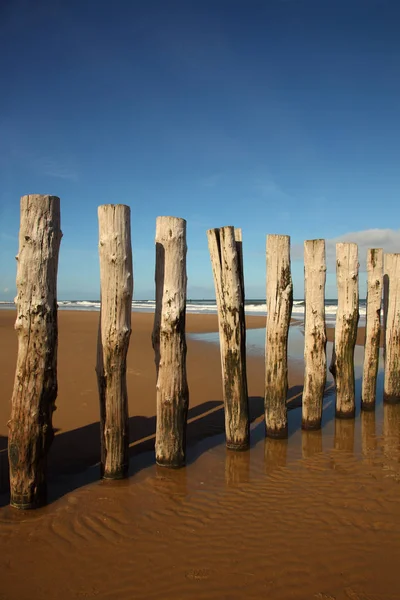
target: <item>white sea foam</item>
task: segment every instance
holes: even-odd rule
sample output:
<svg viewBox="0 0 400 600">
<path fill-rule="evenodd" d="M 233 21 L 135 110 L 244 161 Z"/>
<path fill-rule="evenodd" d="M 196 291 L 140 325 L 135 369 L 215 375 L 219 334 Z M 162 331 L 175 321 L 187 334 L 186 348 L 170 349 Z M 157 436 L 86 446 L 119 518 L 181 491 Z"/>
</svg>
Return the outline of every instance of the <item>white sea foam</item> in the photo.
<svg viewBox="0 0 400 600">
<path fill-rule="evenodd" d="M 100 311 L 100 300 L 59 300 L 58 305 L 61 310 L 75 310 Z M 217 313 L 216 301 L 212 300 L 187 300 L 187 312 L 201 314 L 213 314 Z M 261 300 L 248 300 L 245 306 L 245 310 L 246 314 L 267 315 L 267 304 Z M 132 303 L 132 310 L 140 312 L 153 312 L 155 309 L 155 300 L 134 300 Z M 332 324 L 335 320 L 338 307 L 335 300 L 328 300 L 325 309 L 326 319 L 328 323 Z M 296 319 L 304 319 L 304 300 L 293 300 L 292 316 Z M 361 299 L 359 308 L 360 320 L 361 325 L 365 320 L 366 310 L 365 301 Z M 0 301 L 0 308 L 12 308 L 16 306 L 13 301 Z"/>
</svg>

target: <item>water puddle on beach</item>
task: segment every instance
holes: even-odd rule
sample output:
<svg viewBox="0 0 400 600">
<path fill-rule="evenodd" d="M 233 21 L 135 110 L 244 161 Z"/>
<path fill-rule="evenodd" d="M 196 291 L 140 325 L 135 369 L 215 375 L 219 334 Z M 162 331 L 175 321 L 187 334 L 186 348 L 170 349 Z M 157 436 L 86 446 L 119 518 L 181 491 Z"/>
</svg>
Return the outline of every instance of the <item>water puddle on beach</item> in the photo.
<svg viewBox="0 0 400 600">
<path fill-rule="evenodd" d="M 175 471 L 154 466 L 153 453 L 143 453 L 133 458 L 129 479 L 118 482 L 97 481 L 98 466 L 83 474 L 51 480 L 49 492 L 51 502 L 46 508 L 30 512 L 19 512 L 4 505 L 0 509 L 1 578 L 0 599 L 12 600 L 89 598 L 130 599 L 253 599 L 394 600 L 400 596 L 397 570 L 400 558 L 400 406 L 382 406 L 382 377 L 380 373 L 376 413 L 360 413 L 352 420 L 334 420 L 334 393 L 328 391 L 324 406 L 323 429 L 319 432 L 301 432 L 301 409 L 289 411 L 289 439 L 284 441 L 264 439 L 264 423 L 258 418 L 251 425 L 252 444 L 249 452 L 237 453 L 226 450 L 222 434 L 207 438 L 189 448 L 187 468 Z M 356 372 L 359 395 L 360 369 L 358 365 Z"/>
</svg>

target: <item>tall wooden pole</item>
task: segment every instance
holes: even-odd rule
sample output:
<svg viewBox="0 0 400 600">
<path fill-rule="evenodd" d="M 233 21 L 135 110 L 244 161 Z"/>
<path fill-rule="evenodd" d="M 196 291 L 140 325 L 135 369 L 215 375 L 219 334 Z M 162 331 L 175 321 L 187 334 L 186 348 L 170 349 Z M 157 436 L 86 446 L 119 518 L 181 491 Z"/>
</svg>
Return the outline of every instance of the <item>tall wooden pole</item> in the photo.
<svg viewBox="0 0 400 600">
<path fill-rule="evenodd" d="M 267 286 L 266 290 L 267 300 L 266 343 L 265 398 L 265 419 L 267 436 L 278 438 L 284 438 L 288 435 L 287 412 L 286 404 L 288 385 L 288 363 L 287 358 L 288 336 L 293 300 L 293 290 L 290 265 L 290 237 L 285 235 L 268 235 L 266 247 L 267 277 Z"/>
<path fill-rule="evenodd" d="M 336 418 L 353 418 L 355 414 L 355 386 L 354 363 L 354 351 L 356 343 L 359 314 L 358 267 L 358 249 L 355 243 L 337 243 L 336 248 L 336 266 L 338 297 L 338 306 L 336 318 L 335 339 L 330 370 L 335 378 L 336 392 Z"/>
<path fill-rule="evenodd" d="M 384 261 L 384 267 L 385 323 L 385 363 L 384 386 L 384 401 L 388 403 L 395 403 L 400 402 L 400 254 L 385 254 Z"/>
<path fill-rule="evenodd" d="M 186 370 L 186 344 L 185 329 L 187 276 L 186 271 L 186 220 L 179 218 L 165 216 L 156 218 L 156 271 L 155 275 L 156 291 L 156 303 L 153 336 L 157 377 L 157 417 L 155 451 L 157 465 L 169 467 L 182 467 L 186 460 L 186 432 L 189 397 Z"/>
<path fill-rule="evenodd" d="M 325 294 L 326 270 L 325 243 L 323 239 L 305 241 L 304 246 L 305 294 L 305 339 L 304 356 L 305 364 L 304 385 L 302 401 L 302 429 L 320 429 L 321 425 L 323 400 L 326 381 L 326 371 L 327 367 L 326 354 Z"/>
<path fill-rule="evenodd" d="M 246 450 L 249 445 L 249 415 L 246 364 L 246 335 L 244 309 L 244 292 L 241 241 L 241 230 L 235 230 L 230 226 L 217 229 L 212 229 L 207 232 L 208 242 L 213 272 L 218 312 L 219 330 L 223 387 L 223 396 L 225 411 L 225 421 L 226 443 L 227 447 L 234 450 Z"/>
<path fill-rule="evenodd" d="M 57 352 L 58 336 L 57 313 L 57 278 L 59 247 L 62 235 L 60 227 L 60 201 L 58 197 L 46 195 L 29 195 L 21 197 L 21 209 L 17 277 L 17 317 L 15 327 L 18 337 L 18 353 L 12 401 L 8 450 L 10 471 L 11 506 L 22 509 L 37 508 L 46 502 L 46 470 L 47 454 L 53 439 L 52 415 L 57 395 Z"/>
<path fill-rule="evenodd" d="M 129 206 L 108 204 L 98 207 L 101 299 L 96 372 L 97 371 L 100 405 L 101 449 L 101 474 L 104 479 L 119 479 L 125 477 L 129 466 L 129 425 L 126 374 L 126 362 L 131 332 L 131 319 L 133 284 L 133 276 L 130 222 L 130 210 Z"/>
<path fill-rule="evenodd" d="M 369 249 L 367 255 L 367 297 L 366 318 L 363 375 L 362 384 L 362 397 L 361 406 L 362 410 L 374 410 L 375 406 L 377 374 L 378 373 L 380 340 L 381 328 L 381 321 L 380 317 L 381 311 L 383 275 L 383 249 Z"/>
</svg>

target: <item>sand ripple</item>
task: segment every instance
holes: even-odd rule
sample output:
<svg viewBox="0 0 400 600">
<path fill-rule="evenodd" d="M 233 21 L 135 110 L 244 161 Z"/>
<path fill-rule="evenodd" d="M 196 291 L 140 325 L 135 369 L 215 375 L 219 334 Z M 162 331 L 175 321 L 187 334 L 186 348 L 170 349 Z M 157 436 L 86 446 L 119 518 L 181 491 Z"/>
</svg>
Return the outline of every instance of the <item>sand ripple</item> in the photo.
<svg viewBox="0 0 400 600">
<path fill-rule="evenodd" d="M 363 419 L 345 425 L 332 422 L 322 435 L 296 433 L 288 442 L 260 441 L 247 453 L 233 454 L 220 445 L 203 452 L 185 470 L 169 471 L 154 467 L 145 468 L 123 483 L 98 482 L 69 493 L 42 511 L 22 514 L 7 508 L 1 509 L 0 545 L 8 550 L 0 559 L 7 600 L 27 598 L 25 580 L 29 573 L 30 589 L 37 600 L 53 597 L 57 585 L 57 598 L 156 599 L 161 598 L 236 599 L 243 598 L 306 599 L 390 600 L 398 597 L 397 569 L 400 558 L 400 447 L 397 413 L 388 408 L 382 421 L 382 432 L 377 435 L 369 420 Z M 367 430 L 369 443 L 364 438 Z"/>
</svg>

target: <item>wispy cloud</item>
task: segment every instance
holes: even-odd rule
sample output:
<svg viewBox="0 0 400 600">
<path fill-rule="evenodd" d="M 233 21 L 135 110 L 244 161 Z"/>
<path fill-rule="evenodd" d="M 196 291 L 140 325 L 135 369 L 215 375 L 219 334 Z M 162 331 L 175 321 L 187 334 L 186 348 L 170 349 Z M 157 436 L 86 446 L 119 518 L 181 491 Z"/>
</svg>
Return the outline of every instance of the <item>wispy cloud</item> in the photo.
<svg viewBox="0 0 400 600">
<path fill-rule="evenodd" d="M 205 177 L 200 180 L 200 185 L 204 187 L 211 188 L 216 187 L 220 181 L 221 177 L 222 177 L 222 173 L 217 173 Z"/>
<path fill-rule="evenodd" d="M 345 233 L 337 237 L 326 240 L 326 257 L 328 269 L 334 267 L 336 255 L 336 244 L 340 242 L 352 242 L 358 244 L 358 251 L 360 267 L 360 271 L 365 271 L 367 251 L 370 248 L 382 248 L 385 253 L 393 253 L 400 252 L 400 229 L 369 229 L 367 230 Z M 303 244 L 293 244 L 291 251 L 292 260 L 303 260 L 304 254 L 304 249 Z"/>
<path fill-rule="evenodd" d="M 265 179 L 259 179 L 255 181 L 254 188 L 255 192 L 267 199 L 275 200 L 279 200 L 286 201 L 294 199 L 291 195 L 284 190 L 273 178 L 268 177 Z"/>
<path fill-rule="evenodd" d="M 78 177 L 77 171 L 71 164 L 70 160 L 60 160 L 47 156 L 40 156 L 42 157 L 37 157 L 32 160 L 32 168 L 40 174 L 62 179 L 77 181 Z"/>
<path fill-rule="evenodd" d="M 4 232 L 0 232 L 0 240 L 16 242 L 18 242 L 18 237 L 16 236 L 14 236 Z"/>
</svg>

